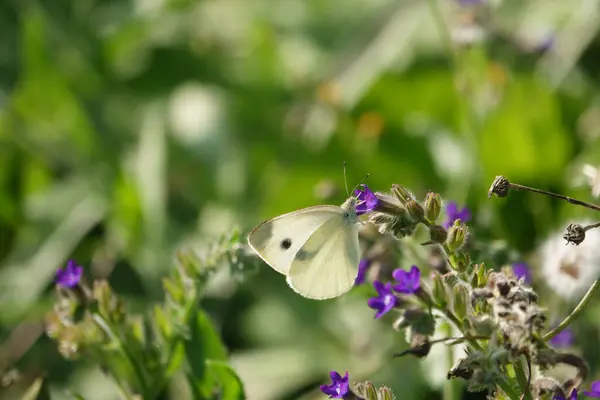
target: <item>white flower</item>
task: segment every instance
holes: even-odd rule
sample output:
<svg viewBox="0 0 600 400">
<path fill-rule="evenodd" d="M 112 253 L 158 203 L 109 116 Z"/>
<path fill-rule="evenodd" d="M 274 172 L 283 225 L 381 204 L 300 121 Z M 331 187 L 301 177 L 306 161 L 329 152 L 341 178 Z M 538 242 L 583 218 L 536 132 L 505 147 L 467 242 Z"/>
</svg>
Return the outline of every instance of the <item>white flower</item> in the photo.
<svg viewBox="0 0 600 400">
<path fill-rule="evenodd" d="M 600 277 L 600 230 L 592 229 L 586 232 L 585 240 L 578 246 L 567 244 L 563 236 L 566 230 L 565 228 L 549 237 L 541 246 L 540 250 L 541 266 L 542 273 L 549 287 L 558 295 L 567 300 L 575 300 L 585 293 L 594 280 Z M 592 221 L 577 221 L 580 226 L 592 225 Z"/>
<path fill-rule="evenodd" d="M 591 187 L 592 195 L 596 198 L 600 197 L 600 172 L 598 168 L 593 166 L 589 164 L 585 164 L 582 169 L 583 174 L 587 180 L 588 185 Z"/>
</svg>

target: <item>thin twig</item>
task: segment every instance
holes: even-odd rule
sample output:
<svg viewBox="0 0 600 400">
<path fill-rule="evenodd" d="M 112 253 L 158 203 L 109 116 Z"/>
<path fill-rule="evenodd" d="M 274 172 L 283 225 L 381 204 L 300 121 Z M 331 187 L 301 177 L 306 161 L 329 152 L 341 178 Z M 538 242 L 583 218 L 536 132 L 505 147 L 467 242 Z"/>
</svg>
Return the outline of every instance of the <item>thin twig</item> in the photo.
<svg viewBox="0 0 600 400">
<path fill-rule="evenodd" d="M 554 337 L 567 327 L 583 310 L 587 304 L 591 299 L 597 290 L 600 286 L 600 280 L 595 280 L 574 310 L 556 327 L 552 330 L 544 335 L 543 338 L 544 341 L 548 341 Z"/>
<path fill-rule="evenodd" d="M 600 206 L 590 203 L 579 200 L 566 196 L 535 188 L 530 187 L 523 185 L 512 183 L 510 183 L 509 186 L 512 189 L 521 190 L 525 190 L 537 193 L 546 195 L 566 201 L 572 204 L 582 206 L 596 211 L 600 211 Z"/>
</svg>

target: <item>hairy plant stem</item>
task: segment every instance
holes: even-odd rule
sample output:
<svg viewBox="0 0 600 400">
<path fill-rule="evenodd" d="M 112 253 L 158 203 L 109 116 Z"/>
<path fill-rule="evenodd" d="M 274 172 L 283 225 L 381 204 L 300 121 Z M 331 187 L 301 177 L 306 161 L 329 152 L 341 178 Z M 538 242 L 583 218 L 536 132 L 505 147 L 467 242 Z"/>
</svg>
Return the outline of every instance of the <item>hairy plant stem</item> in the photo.
<svg viewBox="0 0 600 400">
<path fill-rule="evenodd" d="M 118 334 L 104 318 L 97 314 L 92 314 L 92 317 L 98 326 L 111 338 L 130 365 L 139 383 L 143 398 L 146 398 L 148 391 L 148 386 L 144 372 L 141 366 L 138 364 L 136 359 L 123 342 Z"/>
<path fill-rule="evenodd" d="M 443 400 L 455 400 L 456 385 L 456 381 L 451 379 L 452 380 L 446 380 L 443 387 Z M 453 346 L 446 346 L 446 351 L 448 359 L 448 370 L 451 370 L 453 366 L 454 354 L 454 350 Z M 445 332 L 448 337 L 452 336 L 452 328 L 451 324 L 446 324 Z"/>
</svg>

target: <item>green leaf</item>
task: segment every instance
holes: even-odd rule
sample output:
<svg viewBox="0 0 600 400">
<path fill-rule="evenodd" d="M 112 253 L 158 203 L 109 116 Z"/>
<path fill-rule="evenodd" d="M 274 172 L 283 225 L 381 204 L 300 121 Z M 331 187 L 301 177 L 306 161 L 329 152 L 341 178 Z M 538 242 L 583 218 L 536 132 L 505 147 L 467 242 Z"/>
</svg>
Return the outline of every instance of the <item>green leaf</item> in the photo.
<svg viewBox="0 0 600 400">
<path fill-rule="evenodd" d="M 50 400 L 50 394 L 48 386 L 44 378 L 37 378 L 32 385 L 28 388 L 26 392 L 21 399 L 25 400 Z"/>
<path fill-rule="evenodd" d="M 208 316 L 203 310 L 198 310 L 190 325 L 190 340 L 184 344 L 187 361 L 191 371 L 191 377 L 190 382 L 194 387 L 193 391 L 198 391 L 206 397 L 210 394 L 215 384 L 214 380 L 207 370 L 206 360 L 219 361 L 227 361 L 227 352 L 220 338 Z"/>
<path fill-rule="evenodd" d="M 219 400 L 241 400 L 245 399 L 243 384 L 236 372 L 229 364 L 222 362 L 210 360 L 206 360 L 206 366 L 211 374 L 218 383 L 220 387 L 220 393 Z"/>
<path fill-rule="evenodd" d="M 166 365 L 165 372 L 167 378 L 168 378 L 177 371 L 182 362 L 184 358 L 184 347 L 181 342 L 175 345 L 174 349 L 168 364 Z"/>
</svg>

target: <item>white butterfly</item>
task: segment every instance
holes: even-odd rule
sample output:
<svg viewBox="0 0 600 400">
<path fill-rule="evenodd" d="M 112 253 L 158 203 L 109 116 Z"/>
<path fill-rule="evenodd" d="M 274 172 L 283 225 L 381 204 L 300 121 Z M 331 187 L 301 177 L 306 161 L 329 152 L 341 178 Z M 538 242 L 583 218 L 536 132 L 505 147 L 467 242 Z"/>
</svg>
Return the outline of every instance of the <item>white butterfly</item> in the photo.
<svg viewBox="0 0 600 400">
<path fill-rule="evenodd" d="M 279 216 L 261 223 L 248 236 L 248 244 L 262 259 L 274 269 L 287 277 L 287 284 L 299 294 L 308 298 L 322 300 L 337 297 L 351 289 L 358 273 L 358 266 L 360 259 L 360 249 L 358 235 L 358 219 L 356 208 L 358 201 L 356 197 L 350 197 L 341 206 L 325 205 L 310 207 Z"/>
</svg>

